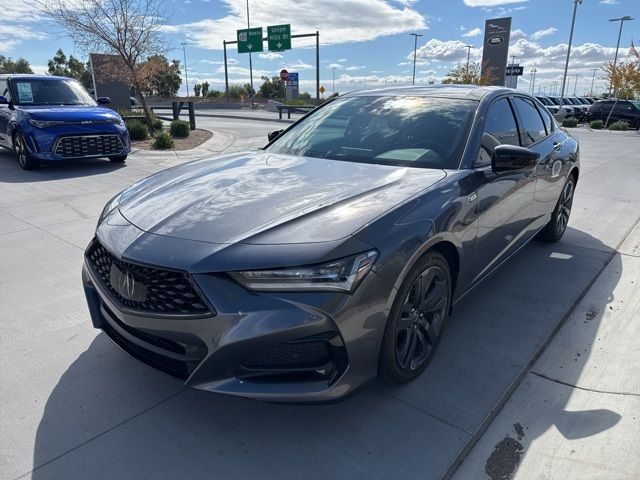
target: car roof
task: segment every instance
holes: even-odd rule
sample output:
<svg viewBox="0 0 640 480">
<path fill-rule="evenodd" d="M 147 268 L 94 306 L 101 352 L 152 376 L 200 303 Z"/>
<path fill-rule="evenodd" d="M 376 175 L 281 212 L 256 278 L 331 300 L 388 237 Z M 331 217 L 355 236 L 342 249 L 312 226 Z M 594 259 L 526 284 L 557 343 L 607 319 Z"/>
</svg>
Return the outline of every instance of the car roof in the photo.
<svg viewBox="0 0 640 480">
<path fill-rule="evenodd" d="M 19 74 L 16 73 L 12 74 L 0 74 L 0 79 L 19 78 L 31 79 L 44 80 L 74 80 L 74 79 L 67 77 L 49 75 L 37 74 Z"/>
<path fill-rule="evenodd" d="M 488 95 L 495 96 L 500 94 L 509 93 L 527 94 L 520 91 L 508 88 L 491 86 L 461 85 L 441 84 L 443 85 L 414 86 L 402 87 L 395 86 L 377 89 L 366 90 L 350 92 L 342 96 L 412 96 L 441 97 L 462 99 L 479 100 Z"/>
</svg>

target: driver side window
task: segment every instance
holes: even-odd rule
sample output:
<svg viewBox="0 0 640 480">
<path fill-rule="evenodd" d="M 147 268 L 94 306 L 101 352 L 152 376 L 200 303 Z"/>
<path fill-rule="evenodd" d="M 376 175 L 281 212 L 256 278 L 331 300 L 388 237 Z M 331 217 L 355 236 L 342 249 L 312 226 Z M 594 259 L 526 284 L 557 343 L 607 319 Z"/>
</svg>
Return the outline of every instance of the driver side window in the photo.
<svg viewBox="0 0 640 480">
<path fill-rule="evenodd" d="M 484 125 L 478 157 L 474 166 L 483 166 L 490 165 L 493 153 L 496 146 L 503 144 L 520 145 L 517 126 L 511 107 L 507 98 L 501 98 L 489 106 L 485 118 Z"/>
</svg>

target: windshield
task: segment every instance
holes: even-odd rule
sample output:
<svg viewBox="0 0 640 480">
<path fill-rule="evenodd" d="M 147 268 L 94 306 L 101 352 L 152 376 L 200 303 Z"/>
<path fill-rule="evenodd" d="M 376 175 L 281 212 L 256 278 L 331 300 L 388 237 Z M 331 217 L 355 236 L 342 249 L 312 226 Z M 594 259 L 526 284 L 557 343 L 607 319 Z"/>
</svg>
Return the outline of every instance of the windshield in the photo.
<svg viewBox="0 0 640 480">
<path fill-rule="evenodd" d="M 560 102 L 558 98 L 554 97 L 548 97 L 551 102 L 555 105 L 560 105 Z"/>
<path fill-rule="evenodd" d="M 640 101 L 636 100 L 631 100 L 629 101 L 636 109 L 640 110 Z"/>
<path fill-rule="evenodd" d="M 355 96 L 340 98 L 321 108 L 275 140 L 266 150 L 275 153 L 368 163 L 450 169 L 457 168 L 466 140 L 472 117 L 478 105 L 476 101 L 445 98 L 393 96 Z"/>
<path fill-rule="evenodd" d="M 63 79 L 41 79 L 17 78 L 11 80 L 12 92 L 12 97 L 16 105 L 87 105 L 94 106 L 96 103 L 86 90 L 76 81 Z"/>
<path fill-rule="evenodd" d="M 544 97 L 537 97 L 540 102 L 544 105 L 546 106 L 553 105 L 553 101 L 552 103 L 548 98 Z"/>
</svg>

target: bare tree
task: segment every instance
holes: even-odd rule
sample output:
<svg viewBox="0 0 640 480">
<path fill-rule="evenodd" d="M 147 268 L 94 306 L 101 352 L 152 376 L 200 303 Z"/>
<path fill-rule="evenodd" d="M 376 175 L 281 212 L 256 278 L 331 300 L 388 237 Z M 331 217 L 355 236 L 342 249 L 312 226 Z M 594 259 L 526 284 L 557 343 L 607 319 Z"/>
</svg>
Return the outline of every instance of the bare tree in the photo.
<svg viewBox="0 0 640 480">
<path fill-rule="evenodd" d="M 85 53 L 107 53 L 119 55 L 122 68 L 108 75 L 127 81 L 133 86 L 136 96 L 141 100 L 148 127 L 153 132 L 152 116 L 142 92 L 156 73 L 146 61 L 149 57 L 165 53 L 169 49 L 163 37 L 162 27 L 166 24 L 167 16 L 161 0 L 34 0 L 44 12 L 62 32 L 72 39 L 77 47 Z"/>
</svg>

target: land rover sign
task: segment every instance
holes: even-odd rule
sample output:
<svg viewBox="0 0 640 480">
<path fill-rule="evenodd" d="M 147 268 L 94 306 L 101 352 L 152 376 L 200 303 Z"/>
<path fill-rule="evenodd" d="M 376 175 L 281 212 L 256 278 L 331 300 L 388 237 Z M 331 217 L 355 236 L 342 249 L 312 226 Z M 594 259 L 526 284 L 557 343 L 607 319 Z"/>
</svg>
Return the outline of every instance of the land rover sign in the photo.
<svg viewBox="0 0 640 480">
<path fill-rule="evenodd" d="M 489 79 L 491 85 L 504 86 L 505 80 L 505 70 L 507 65 L 507 61 L 511 22 L 511 17 L 486 20 L 485 27 L 484 44 L 482 62 L 482 76 Z"/>
</svg>

